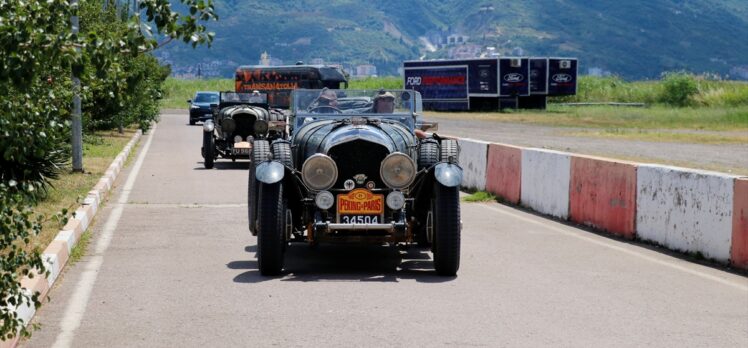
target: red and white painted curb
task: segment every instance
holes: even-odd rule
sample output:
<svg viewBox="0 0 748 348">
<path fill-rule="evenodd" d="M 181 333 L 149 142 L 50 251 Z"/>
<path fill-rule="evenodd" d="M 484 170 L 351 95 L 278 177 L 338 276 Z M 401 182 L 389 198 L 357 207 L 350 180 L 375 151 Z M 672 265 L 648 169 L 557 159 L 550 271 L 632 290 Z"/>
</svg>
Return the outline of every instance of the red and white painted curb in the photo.
<svg viewBox="0 0 748 348">
<path fill-rule="evenodd" d="M 748 178 L 714 172 L 651 164 L 637 163 L 548 150 L 489 143 L 471 139 L 459 139 L 461 147 L 460 162 L 464 170 L 463 188 L 485 190 L 512 204 L 518 204 L 543 214 L 571 221 L 626 238 L 652 242 L 674 251 L 700 254 L 707 258 L 742 269 L 748 269 Z"/>
<path fill-rule="evenodd" d="M 42 259 L 49 273 L 47 277 L 37 274 L 32 278 L 25 276 L 21 281 L 21 287 L 30 295 L 38 291 L 40 300 L 45 298 L 66 264 L 73 249 L 83 234 L 87 230 L 99 208 L 112 188 L 117 177 L 123 168 L 128 157 L 143 134 L 139 129 L 110 165 L 104 175 L 87 195 L 80 206 L 55 238 L 47 247 L 42 254 Z M 27 326 L 35 314 L 36 309 L 32 306 L 25 305 L 16 309 L 18 316 Z M 0 341 L 0 348 L 15 347 L 20 337 L 16 336 L 15 340 L 7 341 Z"/>
</svg>

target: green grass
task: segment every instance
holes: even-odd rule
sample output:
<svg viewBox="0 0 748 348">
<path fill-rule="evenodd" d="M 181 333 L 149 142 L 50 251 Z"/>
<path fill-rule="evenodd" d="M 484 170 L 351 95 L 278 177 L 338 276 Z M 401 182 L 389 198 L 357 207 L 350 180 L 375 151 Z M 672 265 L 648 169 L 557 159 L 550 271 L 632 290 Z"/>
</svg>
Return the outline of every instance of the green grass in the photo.
<svg viewBox="0 0 748 348">
<path fill-rule="evenodd" d="M 387 89 L 403 89 L 403 79 L 400 77 L 377 77 L 373 78 L 353 79 L 349 81 L 349 89 L 360 89 L 377 90 L 382 88 Z"/>
<path fill-rule="evenodd" d="M 748 106 L 734 107 L 705 107 L 675 108 L 663 106 L 656 106 L 648 108 L 638 108 L 603 106 L 574 107 L 570 106 L 549 105 L 548 111 L 525 110 L 501 113 L 497 112 L 425 112 L 427 117 L 447 118 L 465 120 L 491 120 L 503 122 L 524 123 L 561 127 L 600 128 L 639 129 L 680 129 L 730 131 L 743 131 L 748 130 Z"/>
<path fill-rule="evenodd" d="M 161 108 L 186 109 L 189 107 L 187 100 L 192 99 L 196 91 L 233 91 L 235 88 L 233 79 L 182 79 L 168 78 L 164 84 L 164 99 L 161 100 Z"/>
<path fill-rule="evenodd" d="M 61 175 L 57 180 L 52 181 L 52 186 L 49 190 L 46 198 L 34 207 L 34 212 L 49 218 L 64 209 L 68 209 L 70 213 L 76 209 L 82 200 L 104 174 L 113 160 L 130 140 L 137 129 L 125 129 L 124 134 L 120 135 L 115 131 L 99 132 L 94 136 L 86 138 L 84 144 L 84 154 L 83 159 L 84 173 L 72 173 L 70 168 L 63 168 Z M 29 248 L 38 247 L 43 249 L 54 239 L 57 233 L 63 226 L 62 221 L 48 218 L 44 224 L 41 232 L 33 242 L 29 244 Z"/>
<path fill-rule="evenodd" d="M 661 104 L 666 100 L 664 85 L 661 80 L 641 81 L 628 82 L 616 77 L 600 77 L 580 76 L 578 84 L 578 91 L 576 95 L 558 98 L 553 98 L 549 101 L 556 103 L 573 102 L 616 102 L 645 103 L 650 105 Z M 695 83 L 697 88 L 696 93 L 689 98 L 689 105 L 699 107 L 731 107 L 748 106 L 748 83 L 732 81 L 713 80 L 703 76 L 685 75 Z"/>
<path fill-rule="evenodd" d="M 484 202 L 495 201 L 497 200 L 496 196 L 490 193 L 483 191 L 479 191 L 465 197 L 464 196 L 462 200 L 466 202 Z"/>
<path fill-rule="evenodd" d="M 74 264 L 82 258 L 85 254 L 91 239 L 92 235 L 89 229 L 81 235 L 81 239 L 77 242 L 74 248 L 72 249 L 69 261 L 71 265 Z"/>
</svg>

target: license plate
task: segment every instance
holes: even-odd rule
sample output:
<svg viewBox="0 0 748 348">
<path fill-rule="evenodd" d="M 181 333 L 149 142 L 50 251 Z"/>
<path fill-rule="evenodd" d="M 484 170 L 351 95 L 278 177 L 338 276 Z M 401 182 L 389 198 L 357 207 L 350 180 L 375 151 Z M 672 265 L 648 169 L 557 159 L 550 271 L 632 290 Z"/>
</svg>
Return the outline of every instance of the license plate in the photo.
<svg viewBox="0 0 748 348">
<path fill-rule="evenodd" d="M 248 156 L 250 153 L 251 149 L 251 145 L 247 142 L 239 142 L 234 144 L 233 153 L 235 155 L 244 155 Z"/>
<path fill-rule="evenodd" d="M 374 194 L 368 190 L 360 188 L 337 196 L 337 214 L 339 223 L 356 224 L 376 224 L 381 223 L 384 210 L 384 195 L 380 194 Z"/>
</svg>

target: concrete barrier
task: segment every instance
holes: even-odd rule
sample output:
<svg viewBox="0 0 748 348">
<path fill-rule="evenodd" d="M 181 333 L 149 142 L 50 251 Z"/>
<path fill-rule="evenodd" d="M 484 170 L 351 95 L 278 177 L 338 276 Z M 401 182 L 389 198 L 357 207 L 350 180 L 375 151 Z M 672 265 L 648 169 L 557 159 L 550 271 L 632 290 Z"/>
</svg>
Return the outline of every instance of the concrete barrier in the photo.
<svg viewBox="0 0 748 348">
<path fill-rule="evenodd" d="M 700 253 L 706 257 L 727 263 L 730 257 L 732 234 L 733 189 L 735 177 L 726 174 L 655 165 L 639 165 L 637 172 L 637 237 L 658 243 L 672 250 Z"/>
<path fill-rule="evenodd" d="M 486 190 L 509 203 L 518 204 L 520 200 L 521 180 L 522 148 L 508 145 L 491 143 L 488 147 L 486 182 Z"/>
<path fill-rule="evenodd" d="M 573 156 L 571 160 L 571 176 L 569 212 L 571 221 L 590 226 L 631 239 L 635 239 L 636 203 L 636 164 L 621 162 L 608 159 L 580 156 Z"/>
<path fill-rule="evenodd" d="M 732 235 L 730 255 L 731 264 L 736 267 L 744 269 L 748 269 L 748 178 L 735 179 L 734 185 L 733 204 L 733 212 Z"/>
<path fill-rule="evenodd" d="M 521 204 L 538 212 L 564 219 L 568 218 L 569 206 L 570 160 L 571 154 L 556 151 L 527 148 L 523 148 L 522 152 L 521 181 Z"/>
<path fill-rule="evenodd" d="M 462 183 L 462 187 L 472 190 L 485 190 L 486 186 L 486 170 L 488 146 L 487 142 L 470 139 L 458 139 L 460 149 L 459 162 L 464 171 L 464 175 Z"/>
</svg>

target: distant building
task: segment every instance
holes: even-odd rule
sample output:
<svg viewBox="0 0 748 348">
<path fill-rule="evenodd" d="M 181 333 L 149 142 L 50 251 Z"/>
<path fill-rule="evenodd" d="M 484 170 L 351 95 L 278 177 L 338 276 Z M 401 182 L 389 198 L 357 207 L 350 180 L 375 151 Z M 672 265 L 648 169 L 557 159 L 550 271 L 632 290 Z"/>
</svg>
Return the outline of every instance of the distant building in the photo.
<svg viewBox="0 0 748 348">
<path fill-rule="evenodd" d="M 258 65 L 263 66 L 278 66 L 283 65 L 283 61 L 279 59 L 273 57 L 265 51 L 261 55 Z"/>
<path fill-rule="evenodd" d="M 465 44 L 460 46 L 450 47 L 448 51 L 448 58 L 453 59 L 463 59 L 479 57 L 482 51 L 482 46 L 475 44 Z"/>
<path fill-rule="evenodd" d="M 611 76 L 611 72 L 599 67 L 589 67 L 587 71 L 587 75 L 597 77 Z"/>
<path fill-rule="evenodd" d="M 314 58 L 310 60 L 310 64 L 313 65 L 324 65 L 324 59 L 320 58 Z"/>
<path fill-rule="evenodd" d="M 465 43 L 468 42 L 469 36 L 465 35 L 457 34 L 451 34 L 453 35 L 448 35 L 446 39 L 447 45 L 451 46 L 454 45 L 460 45 Z"/>
<path fill-rule="evenodd" d="M 747 80 L 748 80 L 748 65 L 744 65 L 746 66 L 737 66 L 732 68 L 729 73 L 730 73 L 732 79 Z"/>
<path fill-rule="evenodd" d="M 357 65 L 355 68 L 356 76 L 363 77 L 376 76 L 377 74 L 377 67 L 371 64 L 363 64 L 361 65 Z"/>
</svg>

